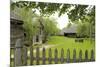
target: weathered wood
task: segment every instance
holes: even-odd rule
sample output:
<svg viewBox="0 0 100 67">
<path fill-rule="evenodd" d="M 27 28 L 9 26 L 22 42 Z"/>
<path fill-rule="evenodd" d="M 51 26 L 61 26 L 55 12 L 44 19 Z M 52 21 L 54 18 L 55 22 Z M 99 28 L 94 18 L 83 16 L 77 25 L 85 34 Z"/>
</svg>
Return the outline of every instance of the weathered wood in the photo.
<svg viewBox="0 0 100 67">
<path fill-rule="evenodd" d="M 22 55 L 23 61 L 23 65 L 27 65 L 27 47 L 25 46 L 23 46 L 23 57 Z"/>
<path fill-rule="evenodd" d="M 37 47 L 36 50 L 36 65 L 39 65 L 39 47 Z"/>
<path fill-rule="evenodd" d="M 58 62 L 58 51 L 56 47 L 55 51 L 55 55 L 54 53 L 55 56 L 54 61 L 56 65 Z"/>
<path fill-rule="evenodd" d="M 15 22 L 14 20 L 13 23 L 15 23 L 15 24 L 13 24 L 11 23 L 11 26 L 10 26 L 11 30 L 10 30 L 11 33 L 10 33 L 11 36 L 10 36 L 10 41 L 11 41 L 11 43 L 10 46 L 15 46 L 15 44 L 17 39 L 24 39 L 24 30 L 22 25 L 18 25 L 17 23 L 19 23 L 19 22 Z M 15 19 L 14 19 L 15 20 Z M 12 22 L 12 21 L 11 22 Z"/>
<path fill-rule="evenodd" d="M 30 64 L 33 65 L 33 60 L 34 62 L 33 55 L 33 46 L 31 46 L 30 49 Z"/>
<path fill-rule="evenodd" d="M 85 61 L 88 61 L 88 50 L 86 50 L 85 53 Z"/>
<path fill-rule="evenodd" d="M 50 65 L 52 62 L 52 52 L 50 47 L 49 49 L 49 53 L 48 51 L 49 55 L 48 53 L 49 57 L 48 60 Z"/>
<path fill-rule="evenodd" d="M 60 58 L 61 63 L 64 63 L 64 49 L 62 47 L 61 52 L 61 60 Z"/>
<path fill-rule="evenodd" d="M 76 49 L 74 49 L 73 52 L 73 62 L 76 62 Z"/>
<path fill-rule="evenodd" d="M 67 58 L 66 62 L 69 63 L 70 61 L 70 51 L 71 50 L 67 49 Z"/>
<path fill-rule="evenodd" d="M 22 40 L 20 39 L 19 38 L 16 42 L 15 47 L 16 51 L 15 49 L 15 66 L 21 66 L 22 64 Z"/>
<path fill-rule="evenodd" d="M 43 48 L 42 58 L 42 62 L 44 63 L 41 64 L 45 64 L 46 60 L 45 54 L 46 56 L 45 48 Z"/>
<path fill-rule="evenodd" d="M 83 61 L 82 60 L 82 50 L 80 50 L 79 55 L 79 62 Z"/>
<path fill-rule="evenodd" d="M 93 48 L 91 51 L 91 59 L 89 60 L 94 61 L 95 60 Z"/>
<path fill-rule="evenodd" d="M 34 64 L 33 61 L 36 61 L 36 65 L 37 65 L 41 64 L 38 62 L 42 61 L 42 64 L 46 64 L 46 60 L 47 62 L 48 60 L 49 64 L 53 64 L 52 63 L 53 60 L 56 65 L 58 62 L 64 63 L 65 61 L 65 59 L 66 59 L 67 64 L 68 63 L 73 62 L 81 62 L 86 61 L 84 62 L 89 61 L 94 61 L 95 60 L 94 56 L 94 52 L 95 51 L 91 50 L 91 57 L 92 58 L 88 59 L 88 50 L 85 51 L 85 59 L 82 59 L 82 50 L 79 51 L 79 56 L 77 60 L 76 57 L 76 49 L 73 50 L 73 59 L 70 59 L 70 51 L 71 50 L 67 49 L 67 58 L 63 58 L 65 57 L 64 56 L 64 50 L 62 47 L 61 52 L 60 58 L 58 58 L 58 52 L 57 47 L 54 51 L 54 58 L 52 58 L 52 51 L 50 47 L 48 53 L 48 59 L 46 56 L 46 50 L 47 49 L 43 48 L 42 53 L 42 57 L 39 56 L 39 47 L 36 48 L 36 57 L 33 57 L 33 47 L 30 47 L 30 64 L 33 65 Z M 28 51 L 26 46 L 23 47 L 23 52 L 22 50 L 22 46 L 17 45 L 15 48 L 17 48 L 15 50 L 15 65 L 18 66 L 27 65 L 27 56 L 28 58 L 27 54 L 27 50 Z M 16 44 L 19 44 L 20 40 L 18 40 Z M 11 59 L 11 61 L 14 60 L 14 59 Z"/>
<path fill-rule="evenodd" d="M 15 49 L 16 48 L 12 47 L 10 49 L 10 67 L 15 67 Z M 12 64 L 12 62 L 13 62 L 13 63 Z"/>
</svg>

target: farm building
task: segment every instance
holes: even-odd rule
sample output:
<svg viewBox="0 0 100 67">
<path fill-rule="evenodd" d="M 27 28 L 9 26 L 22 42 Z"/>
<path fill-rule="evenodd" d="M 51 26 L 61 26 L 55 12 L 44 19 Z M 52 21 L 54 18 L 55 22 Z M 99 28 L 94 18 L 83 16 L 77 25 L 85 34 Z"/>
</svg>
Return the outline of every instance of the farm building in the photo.
<svg viewBox="0 0 100 67">
<path fill-rule="evenodd" d="M 24 40 L 24 30 L 22 24 L 23 26 L 23 22 L 20 17 L 16 14 L 14 13 L 16 12 L 11 11 L 10 14 L 10 42 L 11 40 L 10 44 L 11 42 L 11 47 L 14 46 L 15 46 L 16 41 L 19 39 Z"/>
<path fill-rule="evenodd" d="M 10 33 L 10 39 L 11 43 L 10 41 L 12 47 L 13 46 L 14 46 L 17 40 L 20 39 L 23 41 L 25 42 L 23 43 L 28 43 L 26 39 L 24 38 L 27 36 L 25 31 L 23 27 L 24 23 L 20 16 L 19 16 L 17 11 L 11 11 L 10 14 L 10 27 L 11 25 L 10 30 L 11 28 Z M 33 35 L 33 44 L 37 43 L 41 44 L 39 43 L 43 43 L 43 35 L 44 37 L 43 32 L 44 34 L 43 28 L 43 24 L 40 22 L 37 27 L 38 28 L 38 32 L 37 30 L 35 35 Z"/>
<path fill-rule="evenodd" d="M 69 27 L 64 28 L 60 31 L 60 35 L 64 36 L 68 36 L 71 37 L 69 36 L 76 37 L 77 29 L 77 25 L 74 24 Z"/>
</svg>

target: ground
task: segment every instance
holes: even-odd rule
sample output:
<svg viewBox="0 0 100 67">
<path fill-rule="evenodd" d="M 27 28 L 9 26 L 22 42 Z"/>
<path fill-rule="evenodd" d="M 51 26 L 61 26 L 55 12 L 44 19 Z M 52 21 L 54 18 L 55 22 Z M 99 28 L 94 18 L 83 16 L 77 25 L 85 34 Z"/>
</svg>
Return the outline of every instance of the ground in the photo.
<svg viewBox="0 0 100 67">
<path fill-rule="evenodd" d="M 79 57 L 79 51 L 82 50 L 82 58 L 84 59 L 85 58 L 85 50 L 88 50 L 88 52 L 89 53 L 88 56 L 89 56 L 89 58 L 92 57 L 90 56 L 91 55 L 90 52 L 92 49 L 95 50 L 95 42 L 93 40 L 92 43 L 90 41 L 89 39 L 84 39 L 84 42 L 83 43 L 82 42 L 75 42 L 75 38 L 68 38 L 68 37 L 64 37 L 64 36 L 51 36 L 47 42 L 45 43 L 45 48 L 46 46 L 49 46 L 46 48 L 46 57 L 48 57 L 48 48 L 51 48 L 52 49 L 52 57 L 54 57 L 54 50 L 56 48 L 58 49 L 58 57 L 62 56 L 60 55 L 60 52 L 62 48 L 64 49 L 64 57 L 66 57 L 67 49 L 69 48 L 70 49 L 70 53 L 71 55 L 70 56 L 71 58 L 73 58 L 73 49 L 76 49 L 76 58 L 78 58 Z M 40 55 L 43 56 L 41 55 L 42 54 L 42 52 L 40 52 Z M 44 47 L 43 45 L 42 47 Z M 50 46 L 50 45 L 52 45 Z M 40 50 L 41 51 L 41 50 Z"/>
</svg>

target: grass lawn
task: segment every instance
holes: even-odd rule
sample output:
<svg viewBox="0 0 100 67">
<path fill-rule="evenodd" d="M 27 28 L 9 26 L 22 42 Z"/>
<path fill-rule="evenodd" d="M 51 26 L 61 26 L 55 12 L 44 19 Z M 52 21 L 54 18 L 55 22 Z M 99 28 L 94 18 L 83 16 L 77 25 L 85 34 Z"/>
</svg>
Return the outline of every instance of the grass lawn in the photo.
<svg viewBox="0 0 100 67">
<path fill-rule="evenodd" d="M 85 50 L 88 50 L 88 58 L 92 57 L 90 56 L 91 54 L 91 52 L 90 52 L 92 49 L 95 50 L 95 43 L 93 40 L 91 44 L 89 39 L 84 39 L 84 42 L 83 43 L 79 42 L 75 42 L 75 38 L 70 38 L 62 36 L 51 36 L 47 42 L 45 43 L 48 45 L 56 45 L 53 47 L 51 47 L 52 51 L 52 57 L 54 57 L 54 51 L 56 47 L 58 50 L 58 55 L 59 59 L 61 55 L 61 50 L 63 47 L 64 51 L 64 57 L 66 57 L 67 50 L 69 47 L 70 51 L 70 57 L 72 60 L 73 56 L 73 49 L 76 49 L 76 58 L 79 58 L 79 51 L 82 50 L 82 57 L 84 60 L 85 56 Z M 46 50 L 46 57 L 48 57 L 48 47 Z M 40 51 L 40 56 L 43 56 L 41 54 L 43 53 L 41 52 Z"/>
</svg>

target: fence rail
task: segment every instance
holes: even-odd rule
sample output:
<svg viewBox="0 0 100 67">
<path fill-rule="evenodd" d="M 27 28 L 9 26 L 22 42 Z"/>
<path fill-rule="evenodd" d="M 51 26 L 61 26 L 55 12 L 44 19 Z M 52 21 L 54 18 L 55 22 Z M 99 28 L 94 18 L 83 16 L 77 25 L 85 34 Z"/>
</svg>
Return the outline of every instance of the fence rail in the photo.
<svg viewBox="0 0 100 67">
<path fill-rule="evenodd" d="M 11 67 L 18 66 L 22 65 L 20 66 L 27 65 L 37 65 L 44 64 L 42 65 L 48 64 L 52 64 L 65 63 L 69 63 L 80 62 L 84 62 L 95 61 L 95 59 L 94 54 L 95 56 L 93 48 L 90 52 L 90 59 L 88 55 L 89 54 L 88 50 L 85 50 L 84 58 L 85 56 L 84 60 L 82 57 L 83 53 L 81 49 L 78 54 L 78 58 L 76 58 L 76 53 L 77 53 L 75 48 L 73 51 L 73 58 L 70 57 L 71 51 L 70 53 L 70 49 L 67 49 L 66 56 L 65 58 L 64 53 L 65 53 L 63 47 L 61 50 L 60 57 L 58 57 L 58 51 L 57 47 L 54 51 L 54 57 L 52 56 L 53 54 L 53 52 L 51 48 L 48 49 L 48 57 L 46 57 L 46 50 L 44 47 L 42 50 L 42 55 L 40 58 L 40 48 L 39 47 L 35 48 L 36 50 L 36 55 L 35 57 L 33 51 L 34 53 L 33 49 L 34 51 L 33 47 L 30 47 L 30 50 L 27 49 L 27 47 L 21 48 L 16 48 L 12 47 L 11 49 L 10 58 L 11 61 L 10 62 Z M 18 64 L 17 66 L 16 62 L 20 60 L 18 60 L 14 59 L 17 57 L 20 57 L 21 56 L 21 64 Z M 16 53 L 17 49 L 21 49 L 22 53 L 20 54 L 22 55 L 18 55 L 16 56 L 17 51 Z M 28 50 L 30 53 L 30 55 L 28 55 Z M 28 61 L 31 63 L 26 62 Z"/>
</svg>

